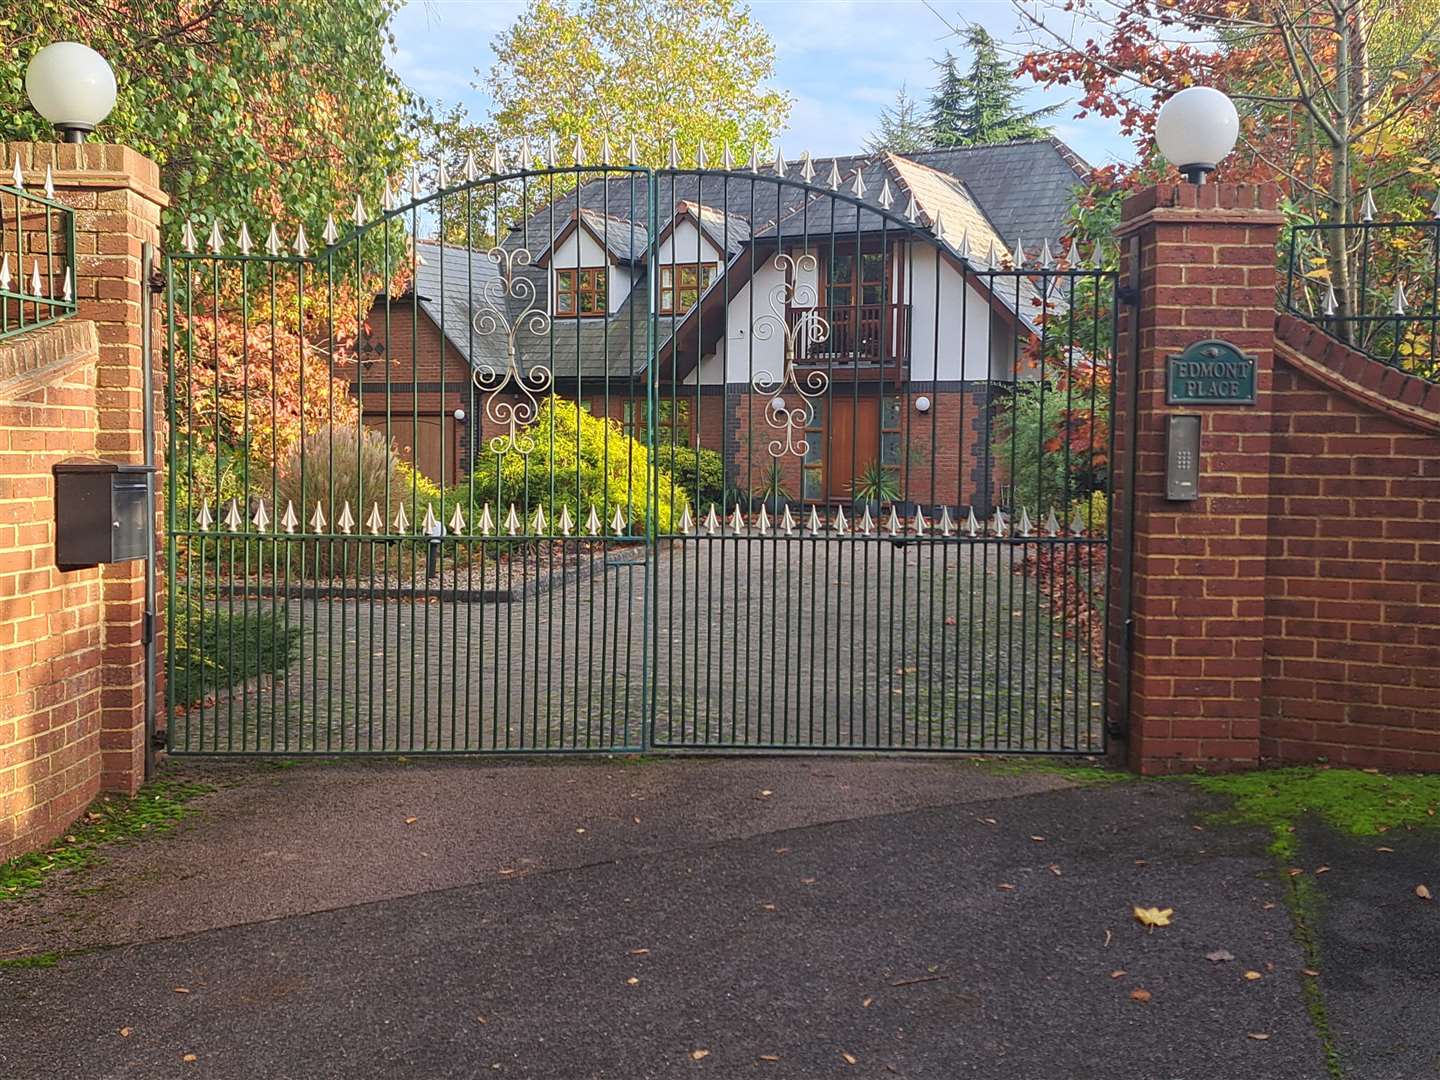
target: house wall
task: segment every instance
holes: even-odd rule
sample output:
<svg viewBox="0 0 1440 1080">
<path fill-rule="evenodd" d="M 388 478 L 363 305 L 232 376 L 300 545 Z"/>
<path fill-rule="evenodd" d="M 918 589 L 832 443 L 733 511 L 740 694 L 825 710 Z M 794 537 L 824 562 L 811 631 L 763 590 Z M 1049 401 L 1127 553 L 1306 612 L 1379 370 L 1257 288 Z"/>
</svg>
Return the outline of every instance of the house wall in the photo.
<svg viewBox="0 0 1440 1080">
<path fill-rule="evenodd" d="M 904 301 L 911 305 L 911 378 L 917 380 L 1010 380 L 1014 361 L 1015 335 L 1009 321 L 999 313 L 973 283 L 965 281 L 952 264 L 940 258 L 935 248 L 927 243 L 911 243 L 905 266 Z M 936 274 L 937 259 L 940 263 L 938 280 Z"/>
<path fill-rule="evenodd" d="M 718 264 L 723 261 L 719 250 L 702 231 L 698 229 L 692 220 L 685 218 L 680 221 L 658 246 L 656 257 L 658 264 L 679 263 L 703 263 Z"/>
<path fill-rule="evenodd" d="M 551 314 L 555 314 L 554 299 L 554 269 L 559 268 L 588 268 L 608 266 L 610 271 L 608 290 L 608 309 L 612 314 L 622 306 L 633 286 L 633 276 L 630 270 L 613 262 L 608 252 L 585 228 L 576 228 L 551 254 L 547 264 L 550 272 Z"/>
</svg>

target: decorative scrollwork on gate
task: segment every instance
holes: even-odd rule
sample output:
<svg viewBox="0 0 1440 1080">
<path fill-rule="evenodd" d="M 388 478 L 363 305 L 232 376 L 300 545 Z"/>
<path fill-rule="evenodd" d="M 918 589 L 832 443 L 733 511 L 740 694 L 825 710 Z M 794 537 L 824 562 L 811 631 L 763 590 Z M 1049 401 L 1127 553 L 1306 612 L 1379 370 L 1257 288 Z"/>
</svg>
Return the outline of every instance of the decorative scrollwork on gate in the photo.
<svg viewBox="0 0 1440 1080">
<path fill-rule="evenodd" d="M 803 432 L 814 414 L 815 401 L 829 389 L 829 375 L 815 368 L 802 375 L 795 369 L 802 345 L 824 342 L 830 335 L 830 325 L 816 307 L 817 297 L 815 287 L 798 279 L 801 273 L 814 273 L 818 265 L 815 255 L 807 252 L 797 258 L 782 251 L 772 261 L 772 266 L 783 274 L 783 279 L 769 290 L 769 310 L 757 316 L 752 325 L 754 339 L 768 341 L 779 332 L 784 346 L 783 370 L 777 379 L 768 372 L 757 373 L 751 380 L 751 390 L 768 399 L 764 414 L 767 424 L 782 435 L 769 443 L 769 454 L 777 458 L 790 454 L 803 459 L 810 448 Z M 799 402 L 787 402 L 782 395 L 789 386 L 797 396 Z M 793 322 L 786 316 L 793 310 L 797 313 Z"/>
<path fill-rule="evenodd" d="M 518 363 L 516 337 L 522 328 L 537 336 L 547 334 L 552 318 L 540 303 L 534 280 L 515 274 L 515 268 L 531 265 L 532 255 L 527 249 L 494 246 L 486 254 L 500 269 L 500 278 L 486 281 L 480 291 L 480 304 L 471 321 L 479 335 L 503 334 L 506 341 L 506 360 L 503 371 L 488 363 L 478 364 L 473 377 L 474 386 L 485 396 L 485 416 L 506 431 L 489 439 L 489 449 L 497 455 L 512 451 L 524 456 L 534 451 L 534 439 L 520 430 L 537 419 L 540 397 L 553 392 L 553 373 L 548 366 L 537 365 L 524 372 Z M 510 313 L 510 300 L 518 301 L 522 308 L 517 316 Z"/>
</svg>

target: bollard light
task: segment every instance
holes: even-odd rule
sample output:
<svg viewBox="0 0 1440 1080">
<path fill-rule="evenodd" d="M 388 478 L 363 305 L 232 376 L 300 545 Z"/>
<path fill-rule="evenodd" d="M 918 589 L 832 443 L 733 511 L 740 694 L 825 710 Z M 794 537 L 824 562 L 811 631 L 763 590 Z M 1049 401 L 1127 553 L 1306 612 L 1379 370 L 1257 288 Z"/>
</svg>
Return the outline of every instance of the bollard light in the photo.
<svg viewBox="0 0 1440 1080">
<path fill-rule="evenodd" d="M 32 57 L 26 70 L 25 85 L 31 103 L 38 113 L 57 128 L 64 142 L 81 143 L 89 132 L 108 117 L 116 101 L 117 87 L 112 68 L 98 52 L 78 42 L 57 42 L 43 48 Z"/>
<path fill-rule="evenodd" d="M 1233 102 L 1222 92 L 1209 87 L 1190 87 L 1173 95 L 1162 106 L 1155 122 L 1155 139 L 1161 152 L 1192 184 L 1203 184 L 1206 176 L 1233 150 L 1239 135 L 1239 118 Z"/>
</svg>

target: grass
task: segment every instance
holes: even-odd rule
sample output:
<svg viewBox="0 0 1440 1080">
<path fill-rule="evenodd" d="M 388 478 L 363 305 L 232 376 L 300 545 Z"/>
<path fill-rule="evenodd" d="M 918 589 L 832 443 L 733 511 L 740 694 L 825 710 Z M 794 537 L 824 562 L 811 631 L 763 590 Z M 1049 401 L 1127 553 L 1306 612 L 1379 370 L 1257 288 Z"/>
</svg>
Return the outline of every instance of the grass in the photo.
<svg viewBox="0 0 1440 1080">
<path fill-rule="evenodd" d="M 42 953 L 25 955 L 8 959 L 0 960 L 0 969 L 25 969 L 48 968 L 57 966 L 61 954 L 57 952 Z"/>
<path fill-rule="evenodd" d="M 1269 849 L 1281 868 L 1295 862 L 1300 852 L 1294 828 L 1303 818 L 1315 818 L 1341 833 L 1354 836 L 1374 836 L 1395 828 L 1440 828 L 1440 775 L 1388 775 L 1363 770 L 1302 766 L 1191 779 L 1201 789 L 1232 798 L 1232 808 L 1212 816 L 1215 821 L 1266 828 L 1271 838 Z M 1317 931 L 1322 895 L 1309 875 L 1286 873 L 1286 901 L 1307 969 L 1320 971 L 1321 955 Z M 1345 1075 L 1318 979 L 1306 976 L 1301 982 L 1302 996 L 1323 1051 L 1329 1074 L 1338 1080 Z"/>
<path fill-rule="evenodd" d="M 1087 762 L 1072 759 L 1037 757 L 994 757 L 974 760 L 973 764 L 984 771 L 995 775 L 1018 776 L 1039 772 L 1060 777 L 1082 786 L 1101 786 L 1137 780 L 1137 776 L 1129 772 L 1110 768 L 1101 761 Z"/>
<path fill-rule="evenodd" d="M 195 703 L 214 691 L 226 689 L 262 675 L 284 672 L 293 661 L 298 649 L 301 629 L 290 626 L 283 610 L 271 605 L 253 605 L 243 602 L 234 603 L 233 609 L 222 600 L 208 602 L 195 598 L 178 606 L 173 626 L 175 655 L 170 671 L 177 703 Z"/>
<path fill-rule="evenodd" d="M 0 902 L 18 899 L 38 888 L 54 873 L 65 870 L 80 870 L 100 862 L 102 845 L 133 840 L 165 831 L 194 811 L 187 805 L 191 800 L 214 790 L 210 785 L 190 782 L 159 780 L 148 785 L 133 797 L 104 796 L 97 800 L 63 837 L 48 849 L 29 853 L 0 864 Z"/>
</svg>

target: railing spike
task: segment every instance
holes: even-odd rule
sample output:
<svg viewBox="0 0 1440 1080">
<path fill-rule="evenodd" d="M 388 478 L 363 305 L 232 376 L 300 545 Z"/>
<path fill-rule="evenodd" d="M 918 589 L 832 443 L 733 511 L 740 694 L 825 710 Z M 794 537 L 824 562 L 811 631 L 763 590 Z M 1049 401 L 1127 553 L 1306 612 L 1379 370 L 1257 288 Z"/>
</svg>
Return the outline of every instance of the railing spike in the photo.
<svg viewBox="0 0 1440 1080">
<path fill-rule="evenodd" d="M 277 225 L 272 221 L 268 232 L 265 247 L 267 254 L 273 257 L 278 257 L 281 253 L 281 242 L 279 238 Z"/>
<path fill-rule="evenodd" d="M 66 302 L 70 302 L 74 299 L 71 269 L 66 267 L 63 279 L 61 299 Z"/>
<path fill-rule="evenodd" d="M 495 521 L 489 503 L 484 503 L 482 507 L 481 513 L 477 524 L 482 536 L 491 536 L 495 531 Z"/>
<path fill-rule="evenodd" d="M 949 537 L 954 530 L 954 523 L 949 513 L 948 506 L 942 505 L 942 508 L 939 526 L 942 536 Z"/>
<path fill-rule="evenodd" d="M 830 171 L 827 180 L 827 184 L 830 190 L 835 191 L 839 191 L 841 180 L 837 160 L 832 157 L 830 167 Z"/>
<path fill-rule="evenodd" d="M 478 179 L 478 168 L 474 156 L 473 151 L 467 151 L 464 167 L 463 175 L 466 182 L 473 182 Z"/>
<path fill-rule="evenodd" d="M 44 296 L 43 282 L 40 272 L 40 263 L 37 257 L 33 263 L 30 289 L 31 295 L 38 297 Z"/>
<path fill-rule="evenodd" d="M 1008 524 L 1001 508 L 997 506 L 991 526 L 994 535 L 1002 537 L 1006 535 Z"/>
<path fill-rule="evenodd" d="M 732 533 L 737 534 L 745 533 L 745 521 L 738 504 L 733 509 L 729 523 Z"/>
<path fill-rule="evenodd" d="M 1030 537 L 1033 532 L 1033 524 L 1029 517 L 1027 508 L 1022 505 L 1021 513 L 1018 525 L 1017 534 L 1023 537 Z"/>
<path fill-rule="evenodd" d="M 521 529 L 521 524 L 515 504 L 512 502 L 509 506 L 507 514 L 504 523 L 504 527 L 511 537 L 518 535 Z"/>
<path fill-rule="evenodd" d="M 783 512 L 781 527 L 783 532 L 787 537 L 793 536 L 797 524 L 787 502 Z"/>
<path fill-rule="evenodd" d="M 756 520 L 756 529 L 759 535 L 764 536 L 768 535 L 770 531 L 770 519 L 765 505 L 762 501 Z"/>
<path fill-rule="evenodd" d="M 1023 237 L 1017 236 L 1015 247 L 1011 255 L 1011 260 L 1015 269 L 1023 269 L 1026 258 L 1026 254 L 1023 243 Z"/>
<path fill-rule="evenodd" d="M 238 247 L 242 256 L 249 256 L 252 251 L 252 240 L 246 223 L 242 222 L 240 227 L 238 241 Z"/>
<path fill-rule="evenodd" d="M 980 530 L 980 525 L 975 514 L 973 504 L 968 509 L 967 519 L 964 525 L 965 530 L 971 538 L 976 537 Z"/>
<path fill-rule="evenodd" d="M 937 209 L 932 220 L 931 230 L 934 236 L 944 244 L 945 238 L 946 225 L 942 209 Z"/>
<path fill-rule="evenodd" d="M 779 146 L 777 144 L 774 166 L 777 176 L 783 178 L 788 168 L 788 165 Z"/>
<path fill-rule="evenodd" d="M 815 536 L 821 532 L 821 524 L 816 506 L 813 503 L 810 508 L 807 526 L 810 535 Z"/>
<path fill-rule="evenodd" d="M 0 291 L 9 291 L 11 279 L 11 271 L 7 252 L 0 255 Z"/>
<path fill-rule="evenodd" d="M 451 535 L 460 535 L 464 533 L 466 524 L 460 503 L 457 500 L 452 515 L 448 523 L 448 527 Z"/>
<path fill-rule="evenodd" d="M 709 169 L 707 154 L 705 144 L 702 138 L 697 144 L 696 155 L 696 168 L 699 172 Z"/>
<path fill-rule="evenodd" d="M 1361 212 L 1361 221 L 1364 223 L 1372 223 L 1378 211 L 1373 197 L 1373 193 L 1371 189 L 1367 188 L 1364 193 Z"/>
<path fill-rule="evenodd" d="M 627 164 L 631 166 L 635 166 L 639 164 L 639 153 L 637 139 L 633 133 L 629 136 L 627 151 Z"/>
<path fill-rule="evenodd" d="M 14 157 L 12 173 L 12 186 L 18 190 L 24 190 L 24 180 L 18 152 Z"/>
<path fill-rule="evenodd" d="M 1042 239 L 1042 246 L 1040 258 L 1040 266 L 1042 270 L 1050 270 L 1054 268 L 1054 259 L 1049 245 L 1048 238 Z"/>
<path fill-rule="evenodd" d="M 207 497 L 207 499 L 202 501 L 202 506 L 197 518 L 197 525 L 200 531 L 204 532 L 208 532 L 214 523 Z"/>
<path fill-rule="evenodd" d="M 404 534 L 408 532 L 410 528 L 410 524 L 403 499 L 397 505 L 397 510 L 393 524 L 397 533 Z"/>
<path fill-rule="evenodd" d="M 265 504 L 264 499 L 260 497 L 254 516 L 253 514 L 252 522 L 258 531 L 263 532 L 267 530 L 270 524 L 270 519 Z"/>
<path fill-rule="evenodd" d="M 677 139 L 672 135 L 669 140 L 667 151 L 667 168 L 673 170 L 680 170 L 680 157 L 678 143 Z"/>
<path fill-rule="evenodd" d="M 627 523 L 624 515 L 622 506 L 617 504 L 610 523 L 611 530 L 616 535 L 625 535 L 627 531 Z"/>
<path fill-rule="evenodd" d="M 874 524 L 868 504 L 864 507 L 863 512 L 858 528 L 863 535 L 870 536 L 874 530 Z"/>
<path fill-rule="evenodd" d="M 1059 523 L 1055 508 L 1052 506 L 1048 512 L 1045 524 L 1045 531 L 1047 535 L 1052 538 L 1058 536 L 1060 529 Z"/>
<path fill-rule="evenodd" d="M 689 536 L 693 535 L 694 531 L 694 522 L 688 501 L 683 508 L 681 517 L 679 523 L 679 529 L 682 535 Z"/>
<path fill-rule="evenodd" d="M 896 507 L 892 503 L 888 516 L 886 527 L 892 537 L 903 534 L 903 527 L 900 522 Z"/>
<path fill-rule="evenodd" d="M 543 504 L 537 504 L 535 513 L 533 516 L 531 524 L 533 535 L 542 536 L 548 533 L 548 523 L 544 511 Z"/>
<path fill-rule="evenodd" d="M 408 170 L 408 191 L 411 203 L 418 202 L 420 195 L 420 180 L 418 168 L 412 165 Z"/>
<path fill-rule="evenodd" d="M 280 521 L 281 526 L 287 534 L 294 534 L 299 524 L 299 519 L 294 508 L 293 501 L 287 499 L 286 509 Z"/>
<path fill-rule="evenodd" d="M 883 209 L 888 211 L 892 208 L 894 200 L 890 185 L 886 177 L 882 182 L 882 188 L 877 200 L 878 204 Z"/>
<path fill-rule="evenodd" d="M 601 149 L 600 164 L 604 167 L 610 167 L 612 164 L 613 152 L 608 132 L 603 137 Z"/>
<path fill-rule="evenodd" d="M 45 174 L 43 189 L 46 198 L 54 200 L 55 196 L 55 191 L 53 179 L 52 167 L 47 164 Z"/>
<path fill-rule="evenodd" d="M 729 142 L 725 141 L 722 145 L 722 166 L 725 171 L 732 171 L 734 167 L 734 160 L 732 151 Z"/>
<path fill-rule="evenodd" d="M 567 504 L 562 503 L 558 521 L 561 532 L 563 536 L 568 537 L 572 535 L 574 528 L 574 521 L 571 515 Z"/>
<path fill-rule="evenodd" d="M 528 133 L 521 136 L 521 141 L 518 161 L 519 171 L 526 172 L 532 171 L 534 164 Z"/>
<path fill-rule="evenodd" d="M 323 512 L 323 504 L 317 502 L 314 513 L 310 521 L 311 531 L 315 533 L 323 533 L 327 524 L 325 516 Z"/>
<path fill-rule="evenodd" d="M 717 535 L 721 532 L 721 527 L 715 504 L 711 502 L 704 524 L 705 529 L 708 535 L 713 536 Z"/>
<path fill-rule="evenodd" d="M 808 150 L 802 151 L 800 168 L 799 173 L 802 180 L 807 184 L 811 184 L 816 174 L 811 154 Z"/>
<path fill-rule="evenodd" d="M 1440 219 L 1440 192 L 1437 193 L 1435 200 L 1431 206 L 1431 216 L 1436 219 Z"/>
<path fill-rule="evenodd" d="M 449 186 L 448 170 L 445 160 L 443 156 L 438 159 L 437 168 L 437 177 L 436 186 L 438 191 L 445 191 Z"/>
<path fill-rule="evenodd" d="M 583 141 L 581 135 L 577 132 L 574 137 L 572 145 L 572 158 L 573 164 L 576 168 L 585 166 L 585 150 Z"/>
<path fill-rule="evenodd" d="M 372 503 L 372 510 L 366 521 L 366 526 L 372 535 L 380 535 L 384 530 L 384 521 L 378 505 L 378 500 Z"/>
<path fill-rule="evenodd" d="M 586 531 L 593 537 L 598 536 L 600 532 L 600 523 L 598 514 L 593 501 L 590 506 L 586 524 Z"/>
<path fill-rule="evenodd" d="M 296 255 L 302 258 L 308 257 L 309 253 L 309 249 L 304 228 L 303 223 L 297 227 L 297 234 L 293 248 Z"/>
<path fill-rule="evenodd" d="M 353 215 L 353 222 L 356 227 L 361 227 L 366 223 L 367 217 L 366 209 L 361 194 L 357 192 L 355 199 Z"/>
<path fill-rule="evenodd" d="M 1082 517 L 1080 510 L 1077 508 L 1070 522 L 1069 527 L 1070 532 L 1075 536 L 1083 536 L 1086 531 L 1086 525 Z"/>
<path fill-rule="evenodd" d="M 847 535 L 849 528 L 849 524 L 844 513 L 843 506 L 837 506 L 836 512 L 836 516 L 833 527 L 836 532 L 841 535 Z"/>
<path fill-rule="evenodd" d="M 191 221 L 188 219 L 183 223 L 181 243 L 183 250 L 190 255 L 196 253 L 197 242 Z"/>
<path fill-rule="evenodd" d="M 396 188 L 389 177 L 385 177 L 382 186 L 382 193 L 380 206 L 382 213 L 388 213 L 397 209 L 399 205 L 399 198 Z"/>
<path fill-rule="evenodd" d="M 1338 312 L 1338 298 L 1334 288 L 1333 281 L 1327 281 L 1326 286 L 1326 290 L 1322 305 L 1323 314 L 1328 317 L 1334 317 Z"/>
<path fill-rule="evenodd" d="M 913 529 L 917 536 L 926 536 L 929 524 L 923 513 L 923 509 L 917 503 L 913 524 Z"/>
<path fill-rule="evenodd" d="M 992 235 L 986 259 L 987 267 L 993 270 L 997 270 L 1001 268 L 1001 263 L 996 240 Z"/>
<path fill-rule="evenodd" d="M 971 261 L 973 254 L 970 242 L 969 230 L 967 226 L 962 235 L 959 251 L 959 255 L 962 260 Z"/>
<path fill-rule="evenodd" d="M 908 198 L 907 204 L 904 216 L 907 222 L 915 225 L 918 221 L 918 207 L 915 199 L 912 193 Z"/>
<path fill-rule="evenodd" d="M 553 129 L 547 130 L 546 145 L 546 164 L 552 169 L 558 167 L 559 158 L 557 134 Z"/>
<path fill-rule="evenodd" d="M 1079 247 L 1078 236 L 1072 235 L 1065 259 L 1069 269 L 1076 269 L 1080 267 L 1082 263 L 1082 258 Z"/>
<path fill-rule="evenodd" d="M 862 198 L 866 195 L 867 191 L 863 178 L 863 166 L 856 169 L 852 186 L 852 194 L 857 198 Z"/>
<path fill-rule="evenodd" d="M 749 159 L 747 165 L 747 169 L 754 174 L 758 174 L 760 169 L 758 153 L 758 147 L 752 144 Z"/>
<path fill-rule="evenodd" d="M 339 235 L 338 228 L 334 219 L 333 214 L 327 216 L 325 225 L 321 239 L 328 246 L 332 246 L 337 242 Z"/>
<path fill-rule="evenodd" d="M 1397 281 L 1396 289 L 1392 306 L 1392 314 L 1398 317 L 1406 315 L 1407 298 L 1403 281 Z"/>
<path fill-rule="evenodd" d="M 347 535 L 351 535 L 355 522 L 348 499 L 343 502 L 341 514 L 336 523 L 343 533 Z"/>
</svg>

